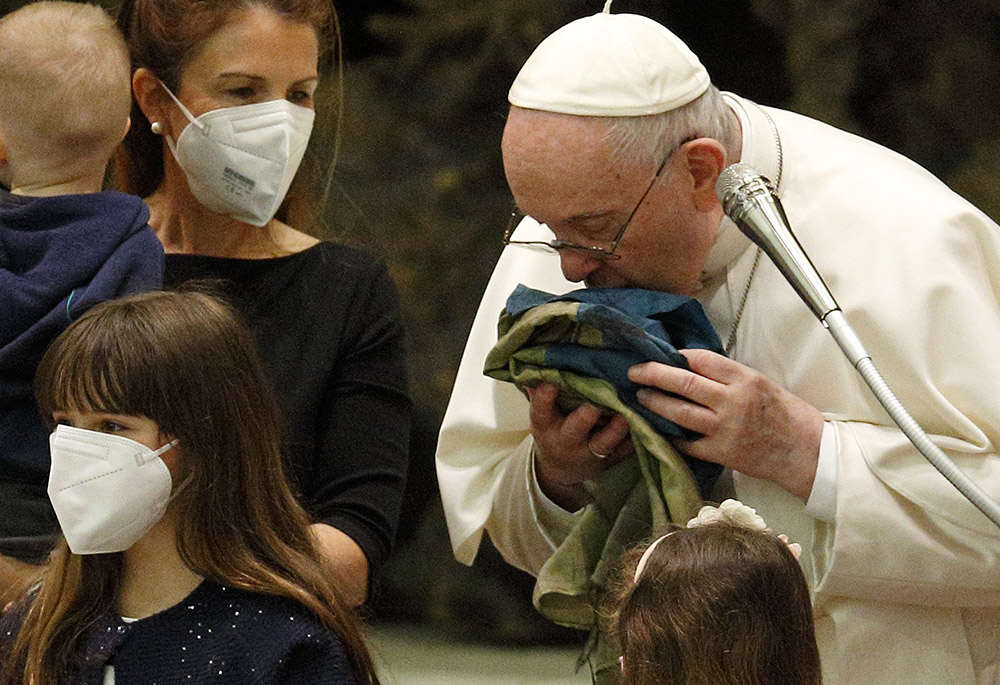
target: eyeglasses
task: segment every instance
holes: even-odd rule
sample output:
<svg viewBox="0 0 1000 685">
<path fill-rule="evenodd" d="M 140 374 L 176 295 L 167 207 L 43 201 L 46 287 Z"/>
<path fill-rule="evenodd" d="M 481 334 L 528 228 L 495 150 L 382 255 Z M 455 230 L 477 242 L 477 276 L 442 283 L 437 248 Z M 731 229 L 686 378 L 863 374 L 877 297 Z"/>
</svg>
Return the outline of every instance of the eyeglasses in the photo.
<svg viewBox="0 0 1000 685">
<path fill-rule="evenodd" d="M 524 245 L 538 247 L 558 252 L 562 250 L 574 250 L 596 259 L 607 260 L 619 259 L 620 255 L 616 254 L 617 248 L 623 236 L 631 221 L 660 177 L 673 153 L 677 149 L 691 138 L 683 142 L 667 154 L 657 169 L 650 183 L 608 247 L 591 246 L 583 245 L 560 239 L 554 239 L 550 241 L 532 240 L 514 240 L 510 238 L 521 221 L 526 215 L 515 207 L 510 216 L 503 239 L 504 245 Z"/>
</svg>

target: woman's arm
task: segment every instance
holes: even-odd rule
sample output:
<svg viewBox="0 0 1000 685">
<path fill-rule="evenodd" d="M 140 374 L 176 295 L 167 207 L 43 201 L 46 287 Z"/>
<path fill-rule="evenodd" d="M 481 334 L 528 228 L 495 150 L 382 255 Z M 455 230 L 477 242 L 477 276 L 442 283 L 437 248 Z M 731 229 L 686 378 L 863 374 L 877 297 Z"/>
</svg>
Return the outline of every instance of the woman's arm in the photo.
<svg viewBox="0 0 1000 685">
<path fill-rule="evenodd" d="M 389 556 L 398 521 L 406 476 L 410 437 L 411 403 L 407 392 L 403 330 L 396 291 L 384 265 L 373 260 L 361 265 L 352 265 L 337 274 L 341 280 L 354 282 L 342 291 L 341 307 L 331 306 L 331 315 L 343 317 L 336 360 L 327 377 L 316 416 L 316 440 L 311 472 L 303 486 L 326 557 L 348 585 L 344 596 L 359 603 L 365 597 L 368 578 L 378 572 Z"/>
<path fill-rule="evenodd" d="M 357 607 L 364 603 L 367 593 L 369 566 L 366 556 L 358 544 L 348 535 L 328 524 L 316 523 L 309 527 L 313 534 L 325 568 L 335 580 L 338 591 L 350 607 Z"/>
</svg>

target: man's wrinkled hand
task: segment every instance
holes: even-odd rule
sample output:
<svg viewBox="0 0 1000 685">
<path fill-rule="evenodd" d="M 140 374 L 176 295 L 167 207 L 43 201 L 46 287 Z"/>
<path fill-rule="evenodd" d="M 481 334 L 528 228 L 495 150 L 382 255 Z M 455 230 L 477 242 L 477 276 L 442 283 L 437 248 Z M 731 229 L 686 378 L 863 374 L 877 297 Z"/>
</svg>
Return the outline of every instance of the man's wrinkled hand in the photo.
<svg viewBox="0 0 1000 685">
<path fill-rule="evenodd" d="M 638 392 L 639 402 L 653 412 L 683 427 L 703 435 L 692 441 L 674 440 L 673 444 L 687 455 L 721 464 L 748 475 L 773 481 L 803 500 L 808 498 L 815 475 L 824 420 L 821 413 L 809 403 L 786 390 L 762 374 L 714 352 L 694 349 L 681 351 L 691 366 L 691 371 L 653 362 L 636 365 L 629 370 L 629 380 L 648 387 Z"/>
<path fill-rule="evenodd" d="M 584 403 L 566 415 L 556 405 L 558 387 L 545 383 L 529 390 L 531 431 L 535 442 L 535 474 L 542 491 L 555 503 L 570 511 L 574 511 L 586 504 L 588 498 L 583 486 L 584 481 L 592 479 L 630 456 L 634 450 L 629 434 L 629 426 L 623 416 L 615 415 L 605 422 L 606 412 L 592 405 Z"/>
</svg>

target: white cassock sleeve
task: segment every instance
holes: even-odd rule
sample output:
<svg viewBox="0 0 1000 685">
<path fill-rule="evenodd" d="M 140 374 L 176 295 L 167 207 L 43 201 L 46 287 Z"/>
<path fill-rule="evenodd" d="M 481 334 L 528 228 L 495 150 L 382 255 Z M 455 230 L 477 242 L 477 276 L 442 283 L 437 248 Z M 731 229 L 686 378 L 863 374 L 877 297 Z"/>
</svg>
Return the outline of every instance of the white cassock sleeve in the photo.
<svg viewBox="0 0 1000 685">
<path fill-rule="evenodd" d="M 529 247 L 507 246 L 500 257 L 485 292 L 468 339 L 439 436 L 436 458 L 438 480 L 454 554 L 461 563 L 472 564 L 487 522 L 492 541 L 509 563 L 529 572 L 536 572 L 553 550 L 552 543 L 539 529 L 525 477 L 530 474 L 531 441 L 527 399 L 513 384 L 496 381 L 483 374 L 483 362 L 497 340 L 497 321 L 508 297 L 519 283 L 558 295 L 581 287 L 562 278 L 557 254 Z M 517 229 L 516 238 L 550 240 L 552 234 L 527 217 Z"/>
</svg>

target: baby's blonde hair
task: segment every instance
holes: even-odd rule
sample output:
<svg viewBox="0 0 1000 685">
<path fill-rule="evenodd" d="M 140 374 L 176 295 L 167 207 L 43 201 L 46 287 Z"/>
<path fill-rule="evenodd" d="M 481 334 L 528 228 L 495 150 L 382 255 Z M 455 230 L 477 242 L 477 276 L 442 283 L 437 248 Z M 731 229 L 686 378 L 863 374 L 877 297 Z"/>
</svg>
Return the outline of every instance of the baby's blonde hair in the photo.
<svg viewBox="0 0 1000 685">
<path fill-rule="evenodd" d="M 59 174 L 82 165 L 102 170 L 124 134 L 130 107 L 131 74 L 127 49 L 111 18 L 100 6 L 81 3 L 45 1 L 31 3 L 0 19 L 0 127 L 12 169 L 32 167 L 36 174 Z"/>
</svg>

